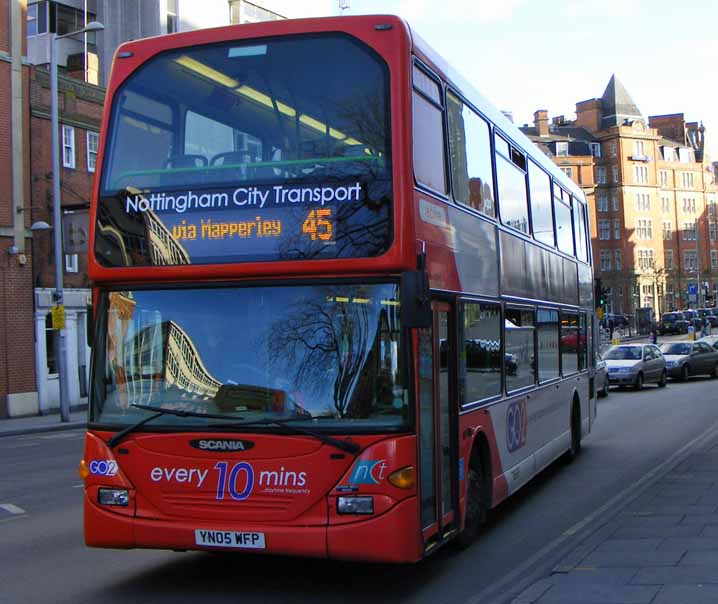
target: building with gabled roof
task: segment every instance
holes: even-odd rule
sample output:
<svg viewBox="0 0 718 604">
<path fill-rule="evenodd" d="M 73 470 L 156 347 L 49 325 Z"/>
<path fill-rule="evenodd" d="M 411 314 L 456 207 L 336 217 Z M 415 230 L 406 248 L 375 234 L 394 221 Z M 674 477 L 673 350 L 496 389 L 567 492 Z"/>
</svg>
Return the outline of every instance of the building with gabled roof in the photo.
<svg viewBox="0 0 718 604">
<path fill-rule="evenodd" d="M 637 316 L 640 308 L 651 308 L 655 319 L 663 312 L 713 303 L 718 295 L 718 229 L 716 171 L 705 154 L 705 128 L 697 122 L 686 122 L 682 114 L 651 116 L 646 120 L 620 80 L 612 75 L 601 97 L 577 102 L 575 120 L 556 117 L 549 124 L 548 111 L 540 110 L 534 113 L 534 126 L 525 125 L 522 129 L 562 170 L 584 189 L 589 205 L 595 275 L 610 292 L 607 311 Z M 698 296 L 688 295 L 689 285 L 701 283 Z"/>
</svg>

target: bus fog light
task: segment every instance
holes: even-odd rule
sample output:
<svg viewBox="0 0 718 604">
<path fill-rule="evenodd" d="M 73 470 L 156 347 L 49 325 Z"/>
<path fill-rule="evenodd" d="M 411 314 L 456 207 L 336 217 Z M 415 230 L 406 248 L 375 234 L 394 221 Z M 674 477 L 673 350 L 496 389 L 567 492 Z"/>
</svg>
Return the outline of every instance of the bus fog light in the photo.
<svg viewBox="0 0 718 604">
<path fill-rule="evenodd" d="M 373 497 L 369 496 L 362 497 L 339 497 L 337 501 L 337 510 L 338 514 L 373 514 L 374 510 L 373 501 Z"/>
<path fill-rule="evenodd" d="M 127 489 L 122 489 L 100 488 L 98 491 L 98 502 L 102 505 L 127 507 L 129 502 L 129 495 Z"/>
</svg>

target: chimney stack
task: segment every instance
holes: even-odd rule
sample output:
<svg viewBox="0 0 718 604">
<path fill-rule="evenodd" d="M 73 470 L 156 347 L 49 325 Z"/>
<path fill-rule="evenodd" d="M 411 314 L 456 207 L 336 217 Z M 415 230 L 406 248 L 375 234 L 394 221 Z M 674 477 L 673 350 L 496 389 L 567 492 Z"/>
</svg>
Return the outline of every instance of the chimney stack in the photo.
<svg viewBox="0 0 718 604">
<path fill-rule="evenodd" d="M 536 130 L 538 136 L 543 137 L 549 137 L 549 126 L 548 111 L 543 109 L 535 111 L 534 116 L 534 123 Z"/>
</svg>

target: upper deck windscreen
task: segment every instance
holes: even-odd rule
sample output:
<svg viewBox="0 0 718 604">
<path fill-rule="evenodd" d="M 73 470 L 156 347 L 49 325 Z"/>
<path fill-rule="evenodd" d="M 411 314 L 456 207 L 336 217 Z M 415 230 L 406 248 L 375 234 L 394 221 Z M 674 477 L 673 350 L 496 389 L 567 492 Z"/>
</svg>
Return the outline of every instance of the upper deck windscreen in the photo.
<svg viewBox="0 0 718 604">
<path fill-rule="evenodd" d="M 370 256 L 383 253 L 390 246 L 392 186 L 389 142 L 388 69 L 381 59 L 365 46 L 347 36 L 329 35 L 287 37 L 177 49 L 155 56 L 130 76 L 114 95 L 98 203 L 95 254 L 104 266 L 170 265 Z"/>
</svg>

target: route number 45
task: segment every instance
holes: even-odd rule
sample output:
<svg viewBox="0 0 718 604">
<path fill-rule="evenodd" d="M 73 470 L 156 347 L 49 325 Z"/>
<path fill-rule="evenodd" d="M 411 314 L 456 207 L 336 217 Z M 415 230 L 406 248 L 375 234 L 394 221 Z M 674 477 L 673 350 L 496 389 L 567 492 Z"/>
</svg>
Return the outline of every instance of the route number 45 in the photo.
<svg viewBox="0 0 718 604">
<path fill-rule="evenodd" d="M 302 227 L 302 233 L 309 234 L 312 241 L 318 240 L 327 241 L 331 240 L 332 236 L 332 223 L 327 218 L 331 217 L 331 209 L 323 209 L 311 210 L 304 221 Z"/>
</svg>

